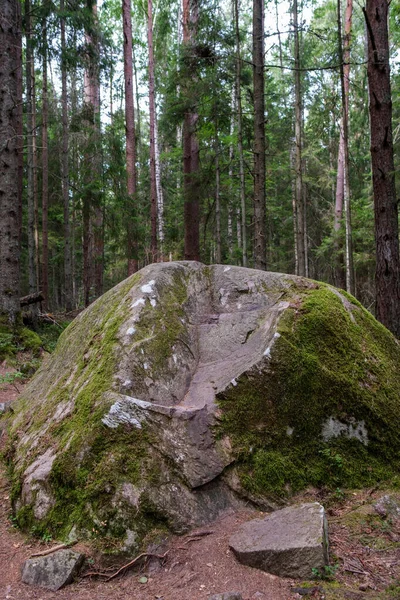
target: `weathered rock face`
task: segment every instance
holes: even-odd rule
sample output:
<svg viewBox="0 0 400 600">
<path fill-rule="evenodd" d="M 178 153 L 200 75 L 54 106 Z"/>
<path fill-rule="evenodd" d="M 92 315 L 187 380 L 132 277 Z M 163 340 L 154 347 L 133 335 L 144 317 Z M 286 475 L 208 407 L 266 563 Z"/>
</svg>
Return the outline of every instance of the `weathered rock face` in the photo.
<svg viewBox="0 0 400 600">
<path fill-rule="evenodd" d="M 324 509 L 319 503 L 309 503 L 286 508 L 274 512 L 263 519 L 255 519 L 244 523 L 234 535 L 230 538 L 229 545 L 240 562 L 246 565 L 257 568 L 282 577 L 309 578 L 313 577 L 313 568 L 323 574 L 325 566 L 329 564 L 328 549 L 328 534 Z"/>
<path fill-rule="evenodd" d="M 400 405 L 399 343 L 349 296 L 330 287 L 297 277 L 228 266 L 204 266 L 198 262 L 152 264 L 112 289 L 81 314 L 62 335 L 55 353 L 46 361 L 23 394 L 12 420 L 10 454 L 14 480 L 13 502 L 19 525 L 73 538 L 82 534 L 109 537 L 113 548 L 118 537 L 124 549 L 136 548 L 155 526 L 180 531 L 208 522 L 244 497 L 269 505 L 307 484 L 357 485 L 388 473 L 399 464 L 400 433 L 396 425 Z"/>
</svg>

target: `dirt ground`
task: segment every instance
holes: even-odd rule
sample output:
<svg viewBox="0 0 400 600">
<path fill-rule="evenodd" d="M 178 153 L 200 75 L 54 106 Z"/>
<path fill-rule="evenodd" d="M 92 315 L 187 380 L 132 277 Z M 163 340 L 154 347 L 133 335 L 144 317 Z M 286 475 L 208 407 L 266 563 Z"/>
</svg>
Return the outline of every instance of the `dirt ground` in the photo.
<svg viewBox="0 0 400 600">
<path fill-rule="evenodd" d="M 259 517 L 260 513 L 253 510 L 227 514 L 216 523 L 181 537 L 172 537 L 157 553 L 166 554 L 164 559 L 155 558 L 132 569 L 127 569 L 119 576 L 108 582 L 89 573 L 103 573 L 105 569 L 90 546 L 75 546 L 85 553 L 88 559 L 86 569 L 80 580 L 56 593 L 30 587 L 21 582 L 20 572 L 22 563 L 33 554 L 56 545 L 56 540 L 46 543 L 27 537 L 12 525 L 9 486 L 4 469 L 4 465 L 0 464 L 0 600 L 47 600 L 53 598 L 61 600 L 207 600 L 211 594 L 233 591 L 241 592 L 244 600 L 295 600 L 300 598 L 370 600 L 400 599 L 400 520 L 377 514 L 373 507 L 374 502 L 388 492 L 381 489 L 342 493 L 339 489 L 334 497 L 311 490 L 295 501 L 319 501 L 327 507 L 329 528 L 331 567 L 314 582 L 301 582 L 280 578 L 239 564 L 229 549 L 228 540 L 240 523 L 250 518 Z M 17 389 L 11 385 L 0 385 L 0 402 L 15 399 L 24 384 L 17 382 Z M 107 566 L 109 575 L 115 573 L 127 560 Z M 0 365 L 0 374 L 5 374 L 5 367 Z M 400 493 L 394 495 L 400 502 Z"/>
</svg>

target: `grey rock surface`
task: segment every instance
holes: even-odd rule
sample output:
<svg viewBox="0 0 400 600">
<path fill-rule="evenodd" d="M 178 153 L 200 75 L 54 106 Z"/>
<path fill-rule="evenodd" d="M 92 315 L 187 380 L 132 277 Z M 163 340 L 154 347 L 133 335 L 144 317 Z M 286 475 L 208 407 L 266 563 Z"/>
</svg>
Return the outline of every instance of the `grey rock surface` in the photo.
<svg viewBox="0 0 400 600">
<path fill-rule="evenodd" d="M 400 519 L 400 501 L 392 495 L 383 495 L 374 505 L 374 509 L 377 514 L 384 518 L 395 519 Z"/>
<path fill-rule="evenodd" d="M 14 420 L 13 431 L 23 432 L 16 445 L 15 468 L 21 475 L 21 496 L 16 502 L 16 511 L 25 506 L 32 507 L 35 518 L 43 521 L 54 506 L 56 493 L 51 486 L 51 474 L 60 462 L 66 461 L 72 440 L 71 459 L 78 469 L 90 455 L 92 440 L 86 438 L 86 432 L 101 425 L 103 438 L 128 431 L 146 432 L 146 464 L 153 474 L 150 479 L 142 467 L 143 478 L 133 481 L 121 474 L 107 505 L 100 512 L 85 501 L 83 510 L 87 511 L 92 528 L 106 522 L 130 531 L 129 544 L 135 539 L 136 531 L 132 515 L 139 514 L 143 503 L 167 521 L 174 531 L 181 532 L 212 521 L 228 509 L 242 505 L 233 486 L 221 477 L 235 459 L 228 436 L 217 436 L 213 433 L 218 420 L 217 394 L 236 385 L 236 379 L 251 369 L 268 368 L 269 352 L 278 336 L 276 329 L 279 318 L 289 304 L 283 297 L 297 279 L 291 276 L 220 265 L 208 267 L 196 262 L 151 264 L 103 296 L 78 316 L 61 338 L 57 350 L 40 370 L 25 391 Z M 102 408 L 100 420 L 61 438 L 53 438 L 49 433 L 53 428 L 63 432 L 62 423 L 71 423 L 74 414 L 80 427 L 79 410 L 88 399 L 81 400 L 89 386 L 92 390 L 92 418 L 97 418 Z M 106 352 L 103 341 L 112 325 L 114 341 L 112 357 L 99 369 L 99 363 Z M 101 379 L 101 374 L 113 362 L 108 382 Z M 105 461 L 113 459 L 112 450 Z"/>
<path fill-rule="evenodd" d="M 286 376 L 292 377 L 293 365 L 311 364 L 309 354 L 292 330 L 300 317 L 303 303 L 315 304 L 321 330 L 325 332 L 325 317 L 330 315 L 328 296 L 336 323 L 338 316 L 345 322 L 367 316 L 338 290 L 300 277 L 233 266 L 211 265 L 185 261 L 151 264 L 113 288 L 84 310 L 61 335 L 55 352 L 48 357 L 16 402 L 10 425 L 12 476 L 20 493 L 13 503 L 16 517 L 27 530 L 39 520 L 42 527 L 60 522 L 60 530 L 70 532 L 70 539 L 86 537 L 96 530 L 99 536 L 121 539 L 120 551 L 139 552 L 144 537 L 161 521 L 171 531 L 180 533 L 209 523 L 227 511 L 249 501 L 267 509 L 274 508 L 263 476 L 249 486 L 252 456 L 262 456 L 268 468 L 270 454 L 279 451 L 274 444 L 290 447 L 293 455 L 306 437 L 323 443 L 325 434 L 334 444 L 336 437 L 370 446 L 369 440 L 383 439 L 373 431 L 374 412 L 361 420 L 353 418 L 350 406 L 344 412 L 342 391 L 338 405 L 334 396 L 326 409 L 324 384 L 313 380 L 312 409 L 306 393 L 299 399 L 295 390 L 285 397 Z M 327 372 L 327 385 L 336 380 L 333 366 L 326 364 L 326 353 L 313 356 L 314 373 Z M 366 381 L 351 381 L 345 391 L 348 404 L 354 400 L 352 392 L 356 383 L 360 390 L 359 413 Z M 71 494 L 62 493 L 67 481 Z M 319 315 L 320 295 L 325 298 Z M 284 488 L 290 495 L 291 481 Z M 292 364 L 287 348 L 296 359 Z M 310 409 L 317 415 L 311 420 Z"/>
<path fill-rule="evenodd" d="M 243 600 L 243 597 L 241 593 L 237 592 L 227 592 L 223 593 L 220 593 L 209 596 L 208 600 Z"/>
<path fill-rule="evenodd" d="M 63 549 L 46 556 L 32 558 L 25 561 L 22 568 L 22 581 L 27 584 L 41 587 L 55 591 L 72 582 L 79 573 L 84 561 L 84 555 L 73 551 L 69 549 Z"/>
<path fill-rule="evenodd" d="M 312 578 L 312 569 L 321 569 L 328 564 L 328 538 L 326 518 L 323 506 L 317 503 L 308 503 L 290 507 L 275 512 L 262 519 L 255 519 L 244 523 L 230 539 L 229 544 L 238 560 L 242 563 L 282 577 L 305 578 Z"/>
<path fill-rule="evenodd" d="M 0 416 L 6 413 L 11 411 L 11 402 L 9 401 L 5 402 L 0 402 Z"/>
</svg>

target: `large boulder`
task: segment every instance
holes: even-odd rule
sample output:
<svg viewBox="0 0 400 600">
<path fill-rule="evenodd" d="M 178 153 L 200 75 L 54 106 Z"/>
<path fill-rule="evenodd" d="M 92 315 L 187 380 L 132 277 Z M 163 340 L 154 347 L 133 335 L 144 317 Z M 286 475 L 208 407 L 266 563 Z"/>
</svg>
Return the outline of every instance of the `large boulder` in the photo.
<svg viewBox="0 0 400 600">
<path fill-rule="evenodd" d="M 358 486 L 389 475 L 399 466 L 400 431 L 397 425 L 400 405 L 400 348 L 396 339 L 350 296 L 327 285 L 298 277 L 229 266 L 207 266 L 194 262 L 152 264 L 113 288 L 78 316 L 60 338 L 56 351 L 47 359 L 24 392 L 12 418 L 8 454 L 13 480 L 13 505 L 19 526 L 73 539 L 82 535 L 100 537 L 113 548 L 137 549 L 155 528 L 180 531 L 209 522 L 244 497 L 267 506 L 279 505 L 284 497 L 307 485 Z"/>
</svg>

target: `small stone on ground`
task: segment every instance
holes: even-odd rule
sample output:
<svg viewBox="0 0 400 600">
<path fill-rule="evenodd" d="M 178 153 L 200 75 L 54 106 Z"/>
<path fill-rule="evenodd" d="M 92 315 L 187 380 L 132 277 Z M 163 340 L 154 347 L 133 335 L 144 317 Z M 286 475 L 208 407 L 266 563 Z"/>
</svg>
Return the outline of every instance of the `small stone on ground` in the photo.
<svg viewBox="0 0 400 600">
<path fill-rule="evenodd" d="M 68 549 L 65 549 L 46 556 L 32 558 L 25 561 L 22 568 L 22 581 L 27 584 L 41 587 L 55 591 L 72 582 L 79 572 L 84 562 L 84 555 Z"/>
<path fill-rule="evenodd" d="M 257 519 L 244 523 L 230 539 L 229 544 L 240 563 L 283 577 L 302 578 L 313 578 L 313 569 L 322 570 L 328 563 L 328 552 L 327 527 L 324 508 L 318 503 L 308 503 L 297 506 L 290 507 L 274 512 L 263 519 Z"/>
</svg>

